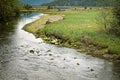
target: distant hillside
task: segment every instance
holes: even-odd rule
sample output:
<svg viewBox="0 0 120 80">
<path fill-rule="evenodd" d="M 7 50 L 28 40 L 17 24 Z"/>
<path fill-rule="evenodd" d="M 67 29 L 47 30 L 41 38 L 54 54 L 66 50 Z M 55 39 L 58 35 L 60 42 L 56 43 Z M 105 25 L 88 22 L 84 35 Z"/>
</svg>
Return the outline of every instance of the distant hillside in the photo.
<svg viewBox="0 0 120 80">
<path fill-rule="evenodd" d="M 54 0 L 19 0 L 21 3 L 26 4 L 35 5 L 39 5 L 51 2 Z"/>
<path fill-rule="evenodd" d="M 45 5 L 48 6 L 46 5 L 59 6 L 95 6 L 100 5 L 101 2 L 102 4 L 101 0 L 54 0 L 54 1 L 46 4 L 42 4 Z M 111 1 L 110 3 L 111 0 L 105 0 L 104 2 L 104 6 L 106 6 L 110 5 Z"/>
</svg>

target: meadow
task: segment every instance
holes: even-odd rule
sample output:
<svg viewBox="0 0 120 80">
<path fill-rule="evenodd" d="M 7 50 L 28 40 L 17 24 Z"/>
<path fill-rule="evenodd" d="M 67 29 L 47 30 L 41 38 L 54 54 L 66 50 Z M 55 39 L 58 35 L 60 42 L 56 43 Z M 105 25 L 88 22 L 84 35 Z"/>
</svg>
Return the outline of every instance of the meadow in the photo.
<svg viewBox="0 0 120 80">
<path fill-rule="evenodd" d="M 39 37 L 43 37 L 44 40 L 53 44 L 69 47 L 75 48 L 79 50 L 77 51 L 84 52 L 84 51 L 86 52 L 93 55 L 94 56 L 104 57 L 109 58 L 114 60 L 119 59 L 120 59 L 120 38 L 116 36 L 105 31 L 101 21 L 101 16 L 99 16 L 101 11 L 96 9 L 92 10 L 84 10 L 74 11 L 72 10 L 56 12 L 43 12 L 45 13 L 53 15 L 58 14 L 63 14 L 65 15 L 64 19 L 59 21 L 48 24 L 47 23 L 45 27 L 38 30 L 36 32 Z"/>
</svg>

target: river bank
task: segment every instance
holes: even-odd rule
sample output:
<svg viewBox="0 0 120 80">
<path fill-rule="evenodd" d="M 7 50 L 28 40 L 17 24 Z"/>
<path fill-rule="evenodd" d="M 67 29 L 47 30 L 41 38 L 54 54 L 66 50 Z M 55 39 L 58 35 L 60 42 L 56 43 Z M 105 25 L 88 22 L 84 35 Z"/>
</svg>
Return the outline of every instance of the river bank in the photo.
<svg viewBox="0 0 120 80">
<path fill-rule="evenodd" d="M 44 14 L 38 13 L 34 13 L 34 12 L 30 14 L 21 14 L 21 18 L 18 20 L 13 20 L 16 21 L 11 23 L 11 20 L 8 25 L 4 24 L 1 24 L 0 27 L 0 80 L 49 80 L 47 79 L 52 80 L 119 80 L 120 78 L 120 64 L 118 63 L 109 62 L 106 60 L 94 57 L 90 56 L 92 55 L 83 54 L 79 52 L 78 52 L 74 49 L 70 48 L 55 46 L 57 45 L 53 45 L 46 43 L 44 43 L 42 38 L 34 38 L 36 37 L 32 34 L 22 29 L 25 25 L 35 21 L 36 20 L 38 20 Z M 57 23 L 55 22 L 54 22 L 50 24 Z M 64 18 L 64 19 L 60 21 L 62 21 L 66 19 Z"/>
<path fill-rule="evenodd" d="M 81 12 L 75 11 L 67 11 L 63 12 L 48 12 L 48 14 L 52 14 L 52 16 L 59 15 L 65 18 L 60 19 L 60 21 L 57 20 L 57 23 L 56 21 L 50 22 L 49 20 L 51 16 L 52 19 L 51 15 L 46 15 L 34 22 L 29 24 L 24 27 L 25 30 L 32 33 L 37 37 L 42 37 L 44 41 L 57 45 L 62 46 L 75 48 L 79 51 L 82 52 L 86 52 L 91 55 L 107 59 L 110 61 L 119 61 L 120 59 L 120 52 L 119 47 L 120 49 L 119 43 L 120 45 L 119 41 L 120 39 L 115 36 L 111 34 L 108 34 L 103 31 L 102 30 L 100 26 L 102 26 L 95 23 L 95 19 L 99 12 L 97 11 L 79 11 Z M 63 14 L 65 15 L 67 16 L 63 16 Z M 54 17 L 53 20 L 55 19 Z M 55 15 L 53 15 L 54 13 Z M 42 21 L 44 22 L 41 22 Z"/>
</svg>

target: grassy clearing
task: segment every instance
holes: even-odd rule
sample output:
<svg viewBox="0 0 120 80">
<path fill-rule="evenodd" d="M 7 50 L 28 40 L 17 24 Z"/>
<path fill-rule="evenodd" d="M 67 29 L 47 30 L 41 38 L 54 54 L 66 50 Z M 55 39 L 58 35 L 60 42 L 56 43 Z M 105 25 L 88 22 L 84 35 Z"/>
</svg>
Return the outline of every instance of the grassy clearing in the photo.
<svg viewBox="0 0 120 80">
<path fill-rule="evenodd" d="M 104 30 L 103 24 L 100 23 L 101 19 L 101 18 L 97 16 L 100 15 L 100 11 L 96 9 L 92 9 L 94 10 L 88 10 L 70 11 L 59 11 L 61 12 L 46 11 L 42 12 L 45 13 L 52 15 L 60 14 L 65 15 L 64 20 L 59 21 L 48 24 L 47 23 L 46 25 L 44 21 L 48 20 L 48 16 L 42 18 L 32 23 L 26 25 L 24 28 L 27 31 L 36 34 L 36 32 L 38 37 L 43 37 L 44 40 L 53 44 L 69 47 L 71 47 L 79 49 L 80 52 L 84 52 L 85 51 L 94 56 L 105 57 L 105 58 L 114 60 L 115 59 L 120 60 L 120 38 L 114 35 L 106 33 Z M 101 24 L 98 24 L 99 23 Z M 44 24 L 44 27 L 43 25 Z"/>
<path fill-rule="evenodd" d="M 114 59 L 120 59 L 120 38 L 116 37 L 115 35 L 109 34 L 105 32 L 102 30 L 103 26 L 104 25 L 97 24 L 96 21 L 97 16 L 98 18 L 99 12 L 98 10 L 85 10 L 83 11 L 73 11 L 55 12 L 48 12 L 46 13 L 53 14 L 64 14 L 67 16 L 64 19 L 64 20 L 56 22 L 49 24 L 47 24 L 45 28 L 41 29 L 38 31 L 39 35 L 43 34 L 47 36 L 49 38 L 44 38 L 45 40 L 50 41 L 53 43 L 70 47 L 82 48 L 83 46 L 88 52 L 89 53 L 93 53 L 94 55 L 103 56 L 104 54 L 108 54 L 111 56 L 106 56 Z"/>
</svg>

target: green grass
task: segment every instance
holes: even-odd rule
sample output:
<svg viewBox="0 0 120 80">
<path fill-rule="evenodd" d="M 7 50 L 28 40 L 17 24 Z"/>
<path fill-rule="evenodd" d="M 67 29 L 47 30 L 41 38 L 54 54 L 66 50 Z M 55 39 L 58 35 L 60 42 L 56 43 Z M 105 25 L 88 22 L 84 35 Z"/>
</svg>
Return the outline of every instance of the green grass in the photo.
<svg viewBox="0 0 120 80">
<path fill-rule="evenodd" d="M 120 58 L 120 38 L 116 37 L 115 35 L 109 34 L 105 32 L 102 30 L 103 26 L 104 25 L 97 24 L 96 19 L 97 17 L 98 19 L 99 11 L 97 10 L 85 10 L 83 11 L 71 11 L 55 12 L 48 12 L 46 13 L 53 14 L 64 14 L 66 15 L 64 19 L 65 20 L 63 20 L 49 24 L 45 25 L 47 26 L 41 30 L 41 29 L 38 31 L 41 35 L 41 31 L 45 33 L 48 37 L 54 37 L 54 35 L 57 39 L 58 38 L 65 41 L 62 42 L 66 43 L 67 41 L 71 44 L 77 45 L 77 47 L 81 46 L 82 43 L 83 45 L 83 43 L 88 46 L 91 45 L 95 45 L 97 47 L 101 47 L 101 49 L 107 49 L 110 54 L 112 54 L 112 56 L 117 55 L 117 59 L 119 55 Z M 87 43 L 85 43 L 85 40 L 87 40 Z"/>
</svg>

